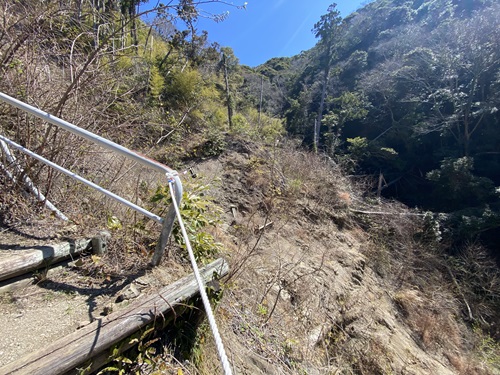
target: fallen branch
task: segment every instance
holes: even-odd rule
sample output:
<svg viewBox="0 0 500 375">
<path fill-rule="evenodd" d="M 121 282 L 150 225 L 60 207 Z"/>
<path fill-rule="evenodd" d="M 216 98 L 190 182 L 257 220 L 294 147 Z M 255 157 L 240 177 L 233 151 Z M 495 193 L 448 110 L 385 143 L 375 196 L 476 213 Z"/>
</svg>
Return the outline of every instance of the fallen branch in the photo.
<svg viewBox="0 0 500 375">
<path fill-rule="evenodd" d="M 51 211 L 54 212 L 55 216 L 64 221 L 70 220 L 56 207 L 46 198 L 34 184 L 24 171 L 18 164 L 15 157 L 11 152 L 7 144 L 2 140 L 0 140 L 0 145 L 7 160 L 10 164 L 14 165 L 16 170 L 22 177 L 26 189 L 30 192 Z M 0 163 L 0 168 L 6 172 L 7 177 L 15 183 L 18 181 L 13 174 L 9 172 L 5 166 Z"/>
<path fill-rule="evenodd" d="M 449 266 L 446 266 L 446 267 L 451 278 L 459 293 L 460 294 L 467 309 L 469 321 L 473 322 L 474 320 L 473 314 L 469 304 L 461 288 L 452 271 Z"/>
<path fill-rule="evenodd" d="M 349 209 L 350 212 L 362 214 L 371 215 L 392 215 L 411 216 L 417 216 L 421 217 L 425 216 L 425 214 L 421 214 L 406 212 L 392 212 L 372 211 L 366 211 L 351 209 Z"/>
<path fill-rule="evenodd" d="M 269 222 L 268 222 L 261 226 L 256 228 L 255 232 L 258 233 L 256 232 L 260 232 L 262 231 L 268 227 L 273 226 L 274 223 L 271 221 Z"/>
</svg>

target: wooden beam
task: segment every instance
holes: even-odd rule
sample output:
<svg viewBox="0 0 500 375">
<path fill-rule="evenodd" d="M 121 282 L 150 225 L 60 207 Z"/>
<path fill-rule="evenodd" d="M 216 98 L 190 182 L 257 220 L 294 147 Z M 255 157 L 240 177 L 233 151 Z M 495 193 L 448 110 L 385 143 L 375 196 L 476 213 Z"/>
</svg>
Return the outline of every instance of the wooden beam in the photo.
<svg viewBox="0 0 500 375">
<path fill-rule="evenodd" d="M 417 216 L 421 217 L 425 216 L 425 214 L 421 214 L 409 212 L 392 212 L 372 211 L 366 211 L 353 209 L 349 208 L 349 211 L 354 213 L 370 215 L 387 215 L 398 216 L 396 215 L 403 216 Z"/>
<path fill-rule="evenodd" d="M 37 281 L 32 273 L 25 273 L 25 274 L 12 278 L 6 280 L 0 281 L 0 296 L 5 293 L 20 289 L 26 288 L 33 284 Z M 70 265 L 71 259 L 65 261 L 59 262 L 50 266 L 50 268 L 41 271 L 44 278 L 49 279 L 55 276 L 59 272 Z"/>
<path fill-rule="evenodd" d="M 67 373 L 84 363 L 86 368 L 91 359 L 103 354 L 107 349 L 123 340 L 142 328 L 156 321 L 160 324 L 172 309 L 198 294 L 199 290 L 193 273 L 164 288 L 158 292 L 144 297 L 135 301 L 125 308 L 95 321 L 87 326 L 60 339 L 33 353 L 27 355 L 1 368 L 0 374 L 19 375 L 23 374 L 38 375 L 58 375 Z M 199 270 L 206 283 L 214 278 L 215 274 L 219 277 L 228 274 L 229 266 L 221 258 Z"/>
<path fill-rule="evenodd" d="M 68 242 L 51 246 L 41 246 L 31 249 L 14 249 L 6 255 L 0 253 L 0 281 L 15 277 L 37 269 L 66 259 L 85 250 L 90 246 L 91 240 L 86 239 Z"/>
</svg>

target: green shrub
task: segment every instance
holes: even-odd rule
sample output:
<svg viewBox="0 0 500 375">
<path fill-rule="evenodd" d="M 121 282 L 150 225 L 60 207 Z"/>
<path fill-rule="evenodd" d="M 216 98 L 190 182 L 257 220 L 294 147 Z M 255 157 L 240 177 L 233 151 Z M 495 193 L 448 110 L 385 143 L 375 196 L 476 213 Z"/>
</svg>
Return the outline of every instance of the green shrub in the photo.
<svg viewBox="0 0 500 375">
<path fill-rule="evenodd" d="M 222 250 L 222 245 L 214 240 L 215 238 L 204 230 L 217 225 L 220 221 L 221 210 L 213 201 L 211 197 L 204 195 L 209 188 L 204 185 L 197 185 L 185 186 L 185 190 L 180 205 L 180 213 L 182 218 L 195 256 L 198 261 L 205 263 L 209 261 Z M 160 186 L 153 197 L 151 202 L 160 202 L 168 206 L 172 203 L 168 186 Z M 173 240 L 184 249 L 187 249 L 185 240 L 183 236 L 177 221 L 173 229 Z"/>
</svg>

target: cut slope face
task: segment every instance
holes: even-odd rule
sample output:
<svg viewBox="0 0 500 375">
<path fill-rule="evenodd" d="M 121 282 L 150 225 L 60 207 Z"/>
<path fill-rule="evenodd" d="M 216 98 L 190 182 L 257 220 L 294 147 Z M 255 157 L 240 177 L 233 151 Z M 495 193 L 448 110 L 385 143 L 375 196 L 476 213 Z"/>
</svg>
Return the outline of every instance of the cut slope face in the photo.
<svg viewBox="0 0 500 375">
<path fill-rule="evenodd" d="M 267 151 L 242 143 L 237 145 L 238 152 L 230 152 L 218 159 L 200 163 L 198 170 L 212 181 L 215 175 L 222 177 L 212 192 L 226 212 L 227 224 L 219 232 L 231 258 L 231 276 L 218 312 L 231 359 L 239 374 L 388 374 L 458 374 L 449 359 L 452 350 L 459 358 L 462 352 L 461 339 L 454 336 L 461 329 L 458 321 L 446 311 L 433 313 L 437 319 L 451 319 L 444 324 L 426 324 L 425 333 L 417 323 L 410 327 L 413 321 L 404 308 L 412 300 L 412 308 L 426 310 L 430 302 L 414 285 L 393 285 L 390 277 L 383 278 L 376 272 L 368 249 L 373 246 L 368 235 L 349 218 L 349 205 L 361 203 L 334 165 L 317 157 L 281 148 Z M 205 373 L 217 371 L 205 360 Z M 428 332 L 444 328 L 450 328 L 449 332 Z"/>
</svg>

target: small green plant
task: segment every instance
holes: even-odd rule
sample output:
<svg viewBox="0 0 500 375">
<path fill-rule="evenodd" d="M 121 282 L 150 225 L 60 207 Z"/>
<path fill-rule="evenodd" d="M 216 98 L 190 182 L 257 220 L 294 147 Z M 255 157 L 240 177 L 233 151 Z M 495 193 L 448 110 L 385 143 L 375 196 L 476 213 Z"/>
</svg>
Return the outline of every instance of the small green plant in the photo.
<svg viewBox="0 0 500 375">
<path fill-rule="evenodd" d="M 297 196 L 302 192 L 304 183 L 303 182 L 300 178 L 294 178 L 290 180 L 289 180 L 287 184 L 287 186 L 286 193 L 291 196 Z"/>
<path fill-rule="evenodd" d="M 115 216 L 111 215 L 108 215 L 107 220 L 107 225 L 108 229 L 113 230 L 117 230 L 122 229 L 122 224 L 120 220 Z"/>
<path fill-rule="evenodd" d="M 187 186 L 180 204 L 180 212 L 194 253 L 197 260 L 203 263 L 208 261 L 221 251 L 222 247 L 220 243 L 216 242 L 214 237 L 204 229 L 217 225 L 220 221 L 220 209 L 213 201 L 211 197 L 204 195 L 208 188 L 207 186 L 197 184 L 192 186 Z M 171 202 L 170 193 L 168 187 L 161 186 L 157 189 L 156 194 L 152 197 L 152 202 L 161 202 L 168 206 Z M 186 243 L 178 223 L 174 226 L 173 233 L 173 237 L 176 243 L 185 249 Z"/>
<path fill-rule="evenodd" d="M 257 311 L 260 316 L 265 317 L 268 315 L 268 309 L 267 305 L 263 304 L 258 304 L 257 309 L 258 307 L 258 311 Z"/>
<path fill-rule="evenodd" d="M 496 370 L 500 370 L 500 343 L 483 331 L 478 325 L 473 327 L 473 331 L 476 337 L 476 342 L 475 349 L 478 355 L 482 362 L 487 364 L 488 366 L 492 367 Z"/>
<path fill-rule="evenodd" d="M 143 332 L 135 335 L 129 339 L 128 344 L 137 346 L 134 349 L 125 353 L 122 353 L 122 347 L 124 343 L 122 343 L 112 348 L 111 358 L 113 358 L 112 363 L 108 366 L 100 371 L 99 371 L 97 375 L 103 375 L 112 373 L 121 375 L 124 374 L 131 374 L 138 375 L 143 374 L 142 368 L 147 367 L 154 370 L 157 368 L 157 356 L 156 349 L 153 344 L 160 339 L 154 337 L 150 340 L 150 336 L 154 333 L 154 327 L 150 327 Z"/>
</svg>

